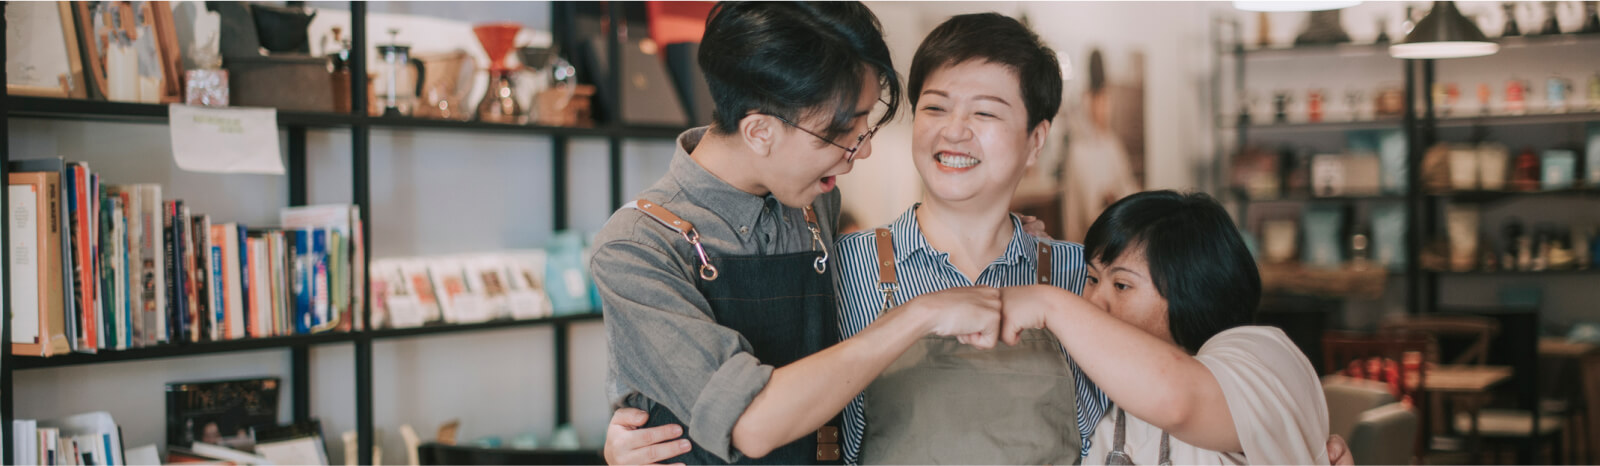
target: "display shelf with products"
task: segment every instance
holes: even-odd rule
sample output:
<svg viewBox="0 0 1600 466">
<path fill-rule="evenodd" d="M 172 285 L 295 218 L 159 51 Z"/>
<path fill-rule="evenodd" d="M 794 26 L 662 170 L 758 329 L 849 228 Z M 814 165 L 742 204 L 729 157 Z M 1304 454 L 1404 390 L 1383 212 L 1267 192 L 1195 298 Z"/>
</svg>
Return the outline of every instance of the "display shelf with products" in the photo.
<svg viewBox="0 0 1600 466">
<path fill-rule="evenodd" d="M 552 356 L 556 361 L 553 375 L 556 425 L 570 423 L 569 326 L 600 321 L 603 317 L 593 309 L 538 318 L 396 328 L 374 328 L 365 324 L 370 317 L 370 298 L 357 313 L 366 330 L 158 345 L 120 350 L 65 354 L 46 358 L 13 355 L 8 318 L 0 342 L 0 419 L 9 426 L 14 414 L 15 399 L 14 372 L 126 361 L 150 360 L 261 351 L 289 351 L 292 376 L 287 379 L 297 422 L 309 417 L 309 349 L 320 345 L 347 344 L 354 346 L 355 429 L 359 434 L 347 461 L 371 465 L 375 434 L 373 345 L 375 341 L 520 328 L 553 328 Z M 588 125 L 556 126 L 370 115 L 365 113 L 278 111 L 277 126 L 289 134 L 284 149 L 289 206 L 306 206 L 309 197 L 306 130 L 329 129 L 351 133 L 350 178 L 346 186 L 363 222 L 370 224 L 372 205 L 372 133 L 377 130 L 463 132 L 488 132 L 512 135 L 550 136 L 550 170 L 555 174 L 545 195 L 553 206 L 551 230 L 568 229 L 568 204 L 580 187 L 567 182 L 570 145 L 575 138 L 604 139 L 609 151 L 610 206 L 621 205 L 622 145 L 631 140 L 672 140 L 688 126 L 621 122 L 622 104 L 616 99 L 593 101 L 603 117 Z M 163 125 L 169 121 L 169 105 L 13 95 L 0 98 L 0 118 Z M 368 4 L 349 2 L 350 39 L 344 43 L 351 91 L 368 89 L 367 57 L 375 50 L 368 42 Z M 579 34 L 571 30 L 588 18 L 576 18 L 578 7 L 568 2 L 551 3 L 552 36 L 557 44 L 568 44 Z M 621 60 L 625 29 L 611 27 L 589 51 L 618 64 Z M 622 82 L 620 73 L 592 76 L 594 86 L 617 95 Z M 347 92 L 348 108 L 368 108 L 368 92 Z M 10 171 L 8 161 L 26 158 L 0 147 L 0 177 Z M 623 5 L 611 4 L 598 8 L 602 16 L 621 17 Z M 360 245 L 370 252 L 373 236 L 386 234 L 369 228 Z M 8 463 L 16 462 L 10 434 L 4 437 Z M 0 294 L 4 294 L 11 281 L 0 275 Z M 8 299 L 3 302 L 7 316 L 16 313 Z M 599 458 L 595 451 L 579 450 L 584 456 Z M 1 219 L 0 235 L 10 235 Z M 558 47 L 566 54 L 577 47 Z M 378 52 L 395 49 L 378 46 Z M 0 141 L 8 130 L 0 129 Z"/>
<path fill-rule="evenodd" d="M 1456 202 L 1479 203 L 1490 203 L 1501 202 L 1519 198 L 1536 197 L 1554 198 L 1559 197 L 1593 199 L 1600 200 L 1600 188 L 1572 188 L 1570 189 L 1523 191 L 1499 190 L 1481 190 L 1436 192 L 1428 193 L 1430 197 L 1446 199 Z"/>
</svg>

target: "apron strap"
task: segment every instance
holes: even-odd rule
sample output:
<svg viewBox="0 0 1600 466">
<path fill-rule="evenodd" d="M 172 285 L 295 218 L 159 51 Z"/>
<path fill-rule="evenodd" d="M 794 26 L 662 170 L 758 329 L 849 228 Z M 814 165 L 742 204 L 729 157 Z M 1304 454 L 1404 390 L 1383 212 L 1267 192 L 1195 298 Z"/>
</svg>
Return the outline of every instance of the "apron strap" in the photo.
<svg viewBox="0 0 1600 466">
<path fill-rule="evenodd" d="M 887 310 L 893 306 L 893 295 L 898 286 L 897 280 L 891 231 L 887 228 L 877 228 L 874 235 L 879 275 L 878 290 L 884 295 L 883 310 Z"/>
<path fill-rule="evenodd" d="M 695 248 L 700 260 L 699 274 L 702 279 L 709 281 L 714 281 L 718 275 L 716 267 L 710 264 L 708 258 L 700 241 L 700 236 L 693 224 L 677 216 L 657 203 L 643 199 L 639 199 L 624 205 L 624 209 L 631 208 L 636 209 L 666 227 L 678 233 Z"/>
<path fill-rule="evenodd" d="M 1051 262 L 1053 250 L 1051 244 L 1047 241 L 1041 240 L 1037 242 L 1037 261 L 1036 259 L 1038 284 L 1044 284 L 1048 285 L 1053 283 L 1052 278 L 1052 267 Z"/>
<path fill-rule="evenodd" d="M 823 254 L 814 261 L 814 268 L 818 274 L 822 274 L 826 272 L 829 255 L 826 244 L 821 237 L 818 219 L 812 207 L 808 205 L 803 209 L 808 228 L 813 236 L 814 244 L 814 250 L 820 250 Z"/>
</svg>

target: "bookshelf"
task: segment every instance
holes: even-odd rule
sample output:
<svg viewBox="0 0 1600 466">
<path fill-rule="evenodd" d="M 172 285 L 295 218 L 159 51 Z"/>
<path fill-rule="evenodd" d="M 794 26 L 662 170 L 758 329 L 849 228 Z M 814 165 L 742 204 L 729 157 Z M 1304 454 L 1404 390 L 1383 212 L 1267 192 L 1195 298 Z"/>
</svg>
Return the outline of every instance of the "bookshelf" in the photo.
<svg viewBox="0 0 1600 466">
<path fill-rule="evenodd" d="M 596 309 L 586 313 L 525 320 L 501 320 L 469 324 L 434 325 L 396 329 L 372 329 L 369 321 L 362 331 L 195 343 L 181 343 L 92 354 L 71 354 L 48 358 L 16 357 L 11 354 L 10 319 L 4 319 L 0 337 L 0 412 L 7 434 L 2 437 L 7 452 L 15 452 L 9 431 L 15 408 L 14 372 L 142 360 L 261 351 L 289 351 L 289 406 L 294 422 L 310 420 L 310 349 L 317 346 L 352 345 L 354 350 L 355 418 L 360 437 L 358 462 L 371 465 L 375 434 L 373 345 L 376 341 L 521 328 L 552 328 L 553 334 L 555 425 L 570 422 L 569 326 L 603 319 Z M 371 226 L 371 134 L 373 130 L 491 133 L 549 138 L 552 180 L 545 201 L 553 205 L 551 227 L 558 231 L 569 227 L 568 199 L 573 197 L 568 180 L 569 145 L 574 138 L 604 139 L 609 150 L 609 206 L 622 204 L 622 144 L 629 140 L 671 140 L 687 128 L 624 124 L 616 121 L 603 121 L 591 128 L 558 127 L 373 116 L 363 113 L 279 112 L 277 124 L 288 135 L 285 151 L 287 206 L 308 205 L 307 131 L 314 129 L 349 130 L 351 150 L 351 202 L 360 207 L 362 223 Z M 0 117 L 8 123 L 13 119 L 113 122 L 130 124 L 165 125 L 169 114 L 165 105 L 15 96 L 0 97 Z M 350 10 L 351 109 L 367 109 L 367 4 L 352 0 Z M 573 44 L 576 7 L 566 2 L 551 2 L 551 20 L 556 44 Z M 9 160 L 9 125 L 0 125 L 0 177 L 5 177 Z M 612 63 L 620 63 L 622 30 L 611 28 L 606 53 Z M 621 87 L 621 77 L 614 73 L 596 85 L 614 92 Z M 562 458 L 590 457 L 598 462 L 599 451 L 559 452 Z M 9 269 L 0 267 L 0 291 L 9 296 Z M 370 252 L 373 236 L 384 234 L 369 227 L 362 245 Z M 614 2 L 606 7 L 608 16 L 622 18 L 622 6 Z M 0 218 L 0 240 L 9 243 L 7 221 Z M 0 301 L 7 315 L 11 312 L 9 299 Z M 124 429 L 165 429 L 161 426 L 139 426 Z M 605 114 L 622 114 L 614 103 Z M 364 322 L 370 309 L 357 309 Z M 0 53 L 3 53 L 4 35 L 0 33 Z"/>
</svg>

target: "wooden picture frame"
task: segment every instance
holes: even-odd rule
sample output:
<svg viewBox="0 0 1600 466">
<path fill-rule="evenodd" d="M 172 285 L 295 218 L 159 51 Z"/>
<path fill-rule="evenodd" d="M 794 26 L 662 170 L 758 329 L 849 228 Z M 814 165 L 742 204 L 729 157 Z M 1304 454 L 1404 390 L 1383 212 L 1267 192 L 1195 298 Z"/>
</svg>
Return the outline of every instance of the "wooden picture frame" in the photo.
<svg viewBox="0 0 1600 466">
<path fill-rule="evenodd" d="M 6 91 L 8 95 L 65 98 L 87 98 L 87 86 L 83 72 L 78 41 L 79 37 L 70 2 L 60 1 L 47 3 L 11 2 L 6 4 L 8 44 L 25 47 L 28 53 L 13 53 L 13 49 L 7 51 L 7 76 Z M 55 82 L 48 82 L 49 77 L 37 76 L 32 79 L 16 70 L 32 70 L 40 68 L 44 74 L 54 74 Z M 35 51 L 45 55 L 32 55 Z"/>
<path fill-rule="evenodd" d="M 98 99 L 106 100 L 155 103 L 169 103 L 182 101 L 183 92 L 181 81 L 181 58 L 170 6 L 166 1 L 72 1 L 87 76 Z M 153 86 L 141 82 L 137 75 L 131 77 L 119 76 L 114 83 L 110 76 L 110 54 L 118 52 L 110 49 L 111 34 L 123 34 L 135 43 L 131 48 L 152 47 L 161 73 L 160 79 Z M 154 36 L 153 40 L 139 42 L 141 28 Z M 138 51 L 120 50 L 124 54 L 131 53 L 137 70 Z"/>
</svg>

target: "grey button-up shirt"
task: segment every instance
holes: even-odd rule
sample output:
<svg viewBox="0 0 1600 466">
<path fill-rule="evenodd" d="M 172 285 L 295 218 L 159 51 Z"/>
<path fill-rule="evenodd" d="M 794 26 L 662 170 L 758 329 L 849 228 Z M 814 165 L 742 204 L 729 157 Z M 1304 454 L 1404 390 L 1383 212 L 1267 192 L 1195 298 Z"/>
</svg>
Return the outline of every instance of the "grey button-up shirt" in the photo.
<svg viewBox="0 0 1600 466">
<path fill-rule="evenodd" d="M 715 323 L 709 302 L 697 291 L 698 256 L 684 237 L 634 208 L 624 208 L 615 213 L 598 233 L 590 263 L 602 300 L 609 351 L 608 396 L 613 408 L 630 407 L 649 410 L 651 403 L 661 403 L 684 422 L 689 437 L 704 449 L 730 462 L 740 456 L 731 445 L 731 431 L 738 419 L 767 382 L 774 368 L 754 358 L 750 343 L 736 331 Z M 758 196 L 743 192 L 713 175 L 689 156 L 707 131 L 698 127 L 680 135 L 667 174 L 637 197 L 655 202 L 695 226 L 708 257 L 788 254 L 813 250 L 814 246 L 802 209 L 786 207 L 770 195 Z M 825 244 L 832 248 L 841 198 L 837 189 L 813 201 Z M 833 309 L 817 309 L 818 313 L 832 313 Z"/>
</svg>

